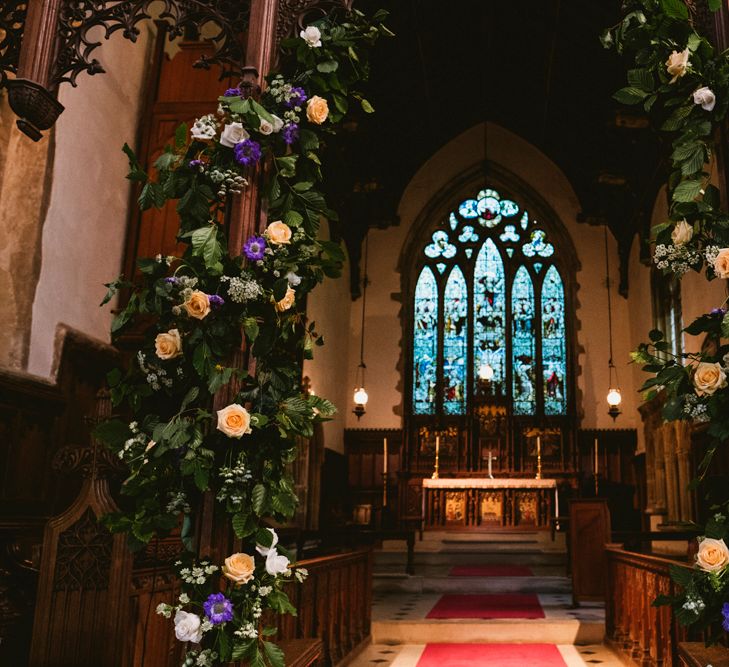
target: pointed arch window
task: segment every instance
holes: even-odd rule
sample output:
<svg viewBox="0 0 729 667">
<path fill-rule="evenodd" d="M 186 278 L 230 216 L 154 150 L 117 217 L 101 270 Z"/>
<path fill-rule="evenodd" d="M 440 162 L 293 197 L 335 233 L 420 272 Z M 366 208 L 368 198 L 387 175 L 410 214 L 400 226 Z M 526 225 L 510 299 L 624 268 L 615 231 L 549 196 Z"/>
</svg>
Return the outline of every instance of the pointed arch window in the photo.
<svg viewBox="0 0 729 667">
<path fill-rule="evenodd" d="M 567 415 L 569 400 L 568 323 L 563 258 L 547 227 L 530 217 L 528 210 L 488 187 L 458 205 L 437 228 L 430 230 L 417 263 L 413 301 L 411 413 L 416 414 L 466 415 L 473 406 L 474 399 L 487 383 L 489 393 L 509 403 L 514 416 Z"/>
</svg>

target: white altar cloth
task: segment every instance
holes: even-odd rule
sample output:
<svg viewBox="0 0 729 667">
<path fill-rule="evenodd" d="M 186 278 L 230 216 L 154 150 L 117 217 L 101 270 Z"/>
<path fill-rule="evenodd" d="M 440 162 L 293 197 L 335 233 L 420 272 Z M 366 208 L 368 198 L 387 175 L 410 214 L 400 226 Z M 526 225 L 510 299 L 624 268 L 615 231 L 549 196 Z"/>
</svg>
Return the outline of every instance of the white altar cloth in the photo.
<svg viewBox="0 0 729 667">
<path fill-rule="evenodd" d="M 423 488 L 443 488 L 448 489 L 459 488 L 509 488 L 513 489 L 522 488 L 532 489 L 539 488 L 557 488 L 556 480 L 552 479 L 516 478 L 443 478 L 434 479 L 426 477 L 423 481 Z"/>
</svg>

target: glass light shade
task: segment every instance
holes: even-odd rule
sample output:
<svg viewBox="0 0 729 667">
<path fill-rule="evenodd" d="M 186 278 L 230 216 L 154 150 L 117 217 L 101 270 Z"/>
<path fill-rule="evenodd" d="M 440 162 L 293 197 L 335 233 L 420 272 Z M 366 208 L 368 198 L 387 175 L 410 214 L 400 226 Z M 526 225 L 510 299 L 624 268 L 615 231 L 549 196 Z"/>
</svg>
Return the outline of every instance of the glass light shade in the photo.
<svg viewBox="0 0 729 667">
<path fill-rule="evenodd" d="M 486 381 L 492 380 L 494 376 L 494 370 L 492 366 L 485 362 L 480 365 L 478 372 L 479 379 Z"/>
<path fill-rule="evenodd" d="M 355 390 L 353 398 L 356 405 L 360 405 L 365 406 L 368 401 L 368 395 L 364 387 L 360 387 Z"/>
<path fill-rule="evenodd" d="M 612 407 L 616 407 L 621 404 L 622 398 L 621 393 L 619 389 L 614 388 L 610 388 L 607 395 L 607 400 L 608 404 Z"/>
</svg>

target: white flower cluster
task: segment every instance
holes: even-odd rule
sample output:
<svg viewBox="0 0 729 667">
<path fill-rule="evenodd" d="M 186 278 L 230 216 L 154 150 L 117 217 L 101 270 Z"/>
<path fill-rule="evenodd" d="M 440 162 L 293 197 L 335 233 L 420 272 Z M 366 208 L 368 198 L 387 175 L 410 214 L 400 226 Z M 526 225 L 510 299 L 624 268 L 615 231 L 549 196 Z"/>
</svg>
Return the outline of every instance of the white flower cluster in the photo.
<svg viewBox="0 0 729 667">
<path fill-rule="evenodd" d="M 683 609 L 692 613 L 698 616 L 705 608 L 705 603 L 700 597 L 696 596 L 688 595 L 685 602 L 682 606 Z"/>
<path fill-rule="evenodd" d="M 707 405 L 702 401 L 700 397 L 695 394 L 686 394 L 683 411 L 690 419 L 696 423 L 704 423 L 710 420 L 707 410 Z"/>
<path fill-rule="evenodd" d="M 174 256 L 164 256 L 158 253 L 155 257 L 155 261 L 160 264 L 164 262 L 167 266 L 170 266 L 172 262 L 175 258 Z"/>
<path fill-rule="evenodd" d="M 211 649 L 205 649 L 199 652 L 195 651 L 188 652 L 186 655 L 185 660 L 182 664 L 182 667 L 213 667 L 216 663 L 218 656 L 217 652 L 216 652 Z"/>
<path fill-rule="evenodd" d="M 168 494 L 168 503 L 166 507 L 166 512 L 172 514 L 182 512 L 187 514 L 191 512 L 191 507 L 187 501 L 187 497 L 183 490 L 178 492 Z"/>
<path fill-rule="evenodd" d="M 223 276 L 220 282 L 229 282 L 228 294 L 233 302 L 240 303 L 244 303 L 248 301 L 253 301 L 259 298 L 263 295 L 263 290 L 260 284 L 245 274 L 240 277 L 233 277 Z"/>
<path fill-rule="evenodd" d="M 308 576 L 308 570 L 305 568 L 295 568 L 294 573 L 296 578 L 299 583 L 303 583 Z"/>
<path fill-rule="evenodd" d="M 218 566 L 211 564 L 207 561 L 201 561 L 197 566 L 182 568 L 179 572 L 181 578 L 185 583 L 192 584 L 204 584 L 209 576 L 210 576 L 219 570 Z"/>
<path fill-rule="evenodd" d="M 229 193 L 240 193 L 248 184 L 248 180 L 234 170 L 230 169 L 222 171 L 218 169 L 214 169 L 209 172 L 209 176 L 213 183 L 217 184 L 219 188 L 218 193 L 218 197 L 223 198 Z"/>
<path fill-rule="evenodd" d="M 147 435 L 139 430 L 138 423 L 134 421 L 129 424 L 129 428 L 132 433 L 132 437 L 126 440 L 122 448 L 118 453 L 119 459 L 129 461 L 137 458 L 145 452 L 150 441 Z"/>
<path fill-rule="evenodd" d="M 146 356 L 141 350 L 137 354 L 137 359 L 140 369 L 146 376 L 147 383 L 151 386 L 154 391 L 159 391 L 163 386 L 168 388 L 173 386 L 173 380 L 168 377 L 167 370 L 155 364 L 147 362 Z"/>
<path fill-rule="evenodd" d="M 217 131 L 217 123 L 214 114 L 208 114 L 196 120 L 191 130 L 191 134 L 192 138 L 201 141 L 209 141 L 215 138 Z"/>
<path fill-rule="evenodd" d="M 702 259 L 699 251 L 685 244 L 677 245 L 671 244 L 667 245 L 663 244 L 658 244 L 655 249 L 654 258 L 657 268 L 664 270 L 668 269 L 680 276 L 686 273 Z"/>
<path fill-rule="evenodd" d="M 219 473 L 222 483 L 216 499 L 220 502 L 230 501 L 232 508 L 237 509 L 242 508 L 244 498 L 241 487 L 252 479 L 252 473 L 246 467 L 243 462 L 243 457 L 240 456 L 237 463 L 234 467 L 222 466 Z"/>
<path fill-rule="evenodd" d="M 233 633 L 238 637 L 244 639 L 254 639 L 258 637 L 258 632 L 256 626 L 252 623 L 249 622 L 244 624 L 237 630 Z"/>
<path fill-rule="evenodd" d="M 281 104 L 288 104 L 292 97 L 298 96 L 298 92 L 293 92 L 294 87 L 289 83 L 285 83 L 283 77 L 279 75 L 272 80 L 270 86 L 269 91 L 275 101 Z M 302 110 L 301 105 L 295 105 L 284 113 L 283 120 L 287 123 L 298 123 L 301 121 L 300 114 Z"/>
<path fill-rule="evenodd" d="M 710 245 L 705 248 L 704 255 L 707 263 L 713 266 L 719 254 L 722 249 L 720 246 L 714 245 Z"/>
</svg>

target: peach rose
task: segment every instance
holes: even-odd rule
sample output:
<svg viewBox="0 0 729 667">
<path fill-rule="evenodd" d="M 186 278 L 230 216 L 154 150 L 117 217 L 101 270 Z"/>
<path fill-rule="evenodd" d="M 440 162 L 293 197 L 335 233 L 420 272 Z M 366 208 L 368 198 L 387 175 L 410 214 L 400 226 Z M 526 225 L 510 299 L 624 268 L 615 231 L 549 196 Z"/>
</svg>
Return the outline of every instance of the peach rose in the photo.
<svg viewBox="0 0 729 667">
<path fill-rule="evenodd" d="M 185 302 L 183 305 L 188 315 L 193 318 L 202 320 L 209 314 L 211 309 L 208 295 L 199 290 L 195 290 Z"/>
<path fill-rule="evenodd" d="M 723 539 L 703 538 L 699 543 L 699 549 L 696 557 L 697 565 L 702 569 L 709 572 L 714 572 L 724 569 L 729 563 L 729 550 Z"/>
<path fill-rule="evenodd" d="M 699 395 L 713 395 L 718 390 L 727 387 L 727 379 L 726 374 L 722 367 L 719 363 L 709 363 L 703 362 L 698 364 L 694 374 L 693 380 L 696 390 Z"/>
<path fill-rule="evenodd" d="M 243 553 L 235 553 L 225 559 L 222 570 L 225 577 L 234 582 L 236 586 L 242 585 L 247 583 L 254 577 L 255 564 L 253 556 Z"/>
<path fill-rule="evenodd" d="M 227 436 L 233 438 L 240 438 L 244 435 L 253 432 L 250 426 L 251 418 L 249 412 L 239 404 L 235 403 L 217 411 L 217 428 Z"/>
<path fill-rule="evenodd" d="M 714 261 L 713 266 L 714 271 L 717 277 L 721 279 L 729 279 L 729 248 L 723 248 L 718 253 Z"/>
<path fill-rule="evenodd" d="M 158 334 L 155 340 L 155 348 L 157 356 L 161 359 L 166 360 L 174 358 L 182 354 L 181 336 L 178 329 L 172 329 L 165 333 Z"/>
<path fill-rule="evenodd" d="M 266 229 L 265 234 L 269 241 L 274 244 L 289 244 L 292 236 L 292 232 L 288 225 L 287 225 L 281 221 L 275 221 L 270 223 Z"/>
<path fill-rule="evenodd" d="M 671 238 L 674 245 L 679 246 L 683 245 L 691 241 L 693 234 L 693 225 L 689 224 L 685 219 L 675 225 L 671 235 Z"/>
<path fill-rule="evenodd" d="M 669 83 L 673 83 L 685 74 L 689 64 L 689 52 L 688 48 L 681 52 L 673 51 L 666 62 L 667 73 L 673 77 Z"/>
<path fill-rule="evenodd" d="M 285 311 L 289 309 L 294 305 L 296 292 L 291 286 L 289 286 L 284 297 L 280 301 L 276 302 L 275 307 L 277 311 L 281 312 Z"/>
<path fill-rule="evenodd" d="M 308 100 L 307 105 L 306 114 L 309 121 L 316 124 L 322 124 L 327 120 L 329 112 L 327 100 L 316 95 Z"/>
</svg>

